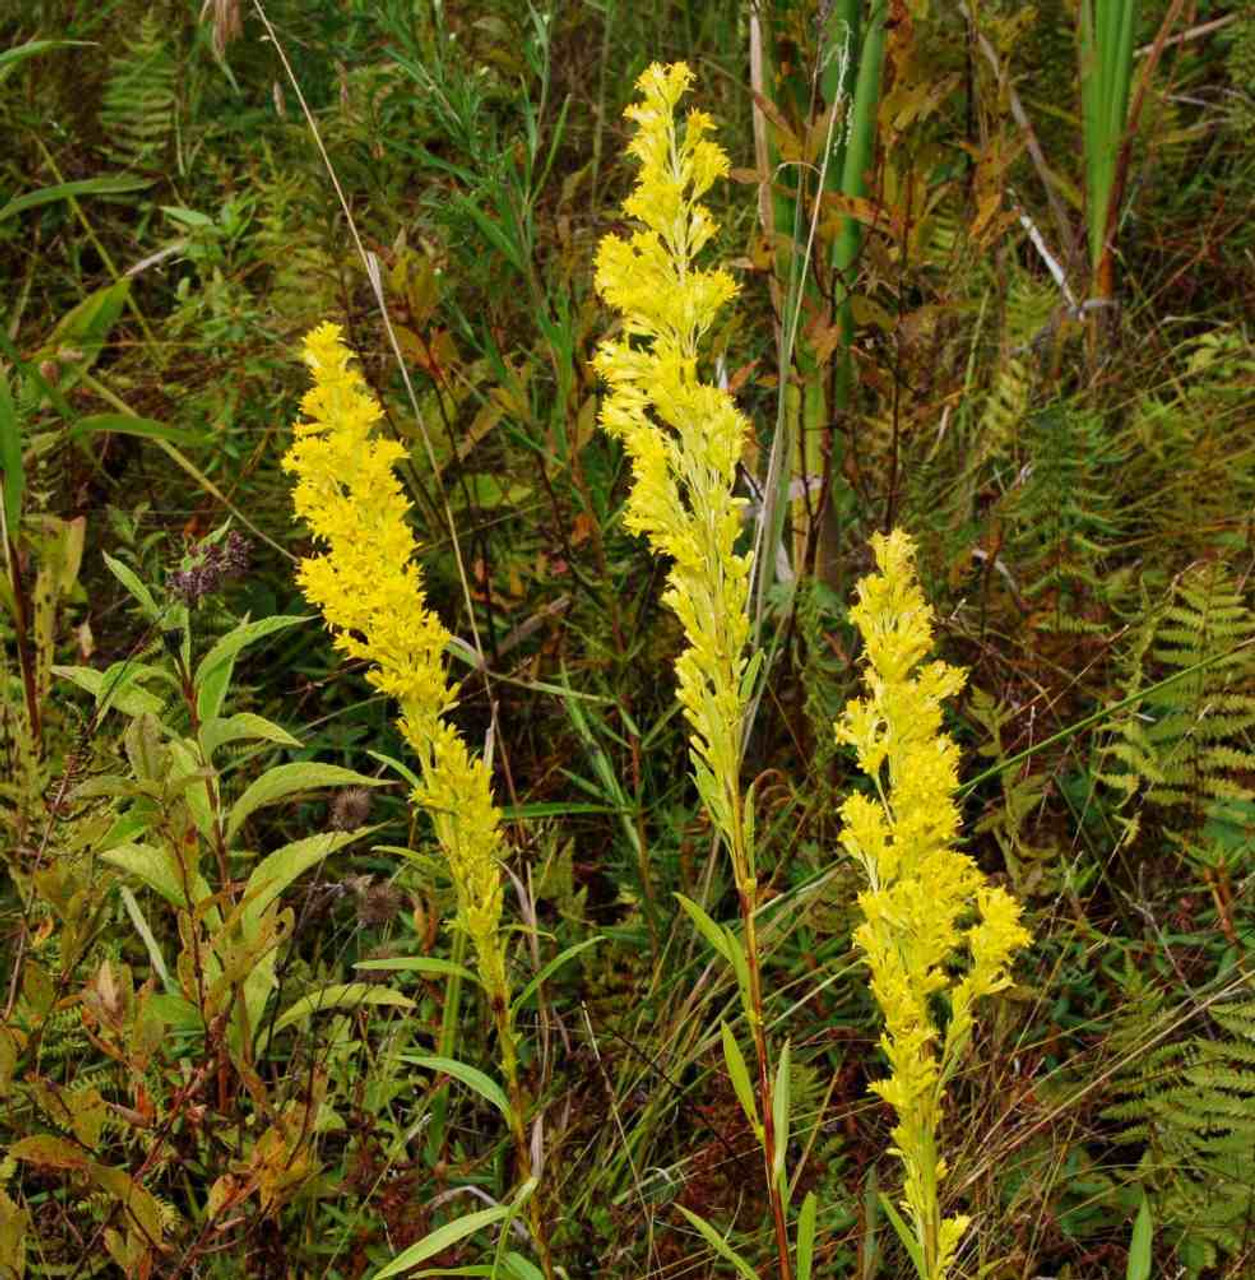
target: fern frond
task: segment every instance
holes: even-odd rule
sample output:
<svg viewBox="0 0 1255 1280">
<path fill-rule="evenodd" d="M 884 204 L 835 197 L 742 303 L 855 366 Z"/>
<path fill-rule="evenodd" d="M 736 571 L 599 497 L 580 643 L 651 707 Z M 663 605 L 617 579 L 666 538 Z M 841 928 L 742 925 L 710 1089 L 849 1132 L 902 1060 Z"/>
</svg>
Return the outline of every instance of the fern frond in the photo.
<svg viewBox="0 0 1255 1280">
<path fill-rule="evenodd" d="M 1104 1110 L 1103 1117 L 1121 1124 L 1115 1139 L 1119 1145 L 1143 1147 L 1138 1173 L 1152 1202 L 1156 1219 L 1176 1235 L 1181 1256 L 1195 1276 L 1222 1252 L 1232 1256 L 1240 1252 L 1243 1240 L 1255 1224 L 1255 1000 L 1231 1000 L 1210 1010 L 1213 1038 L 1198 1036 L 1159 1047 L 1117 1077 L 1114 1092 L 1119 1099 Z M 1121 1020 L 1145 1029 L 1144 1010 L 1135 1010 Z"/>
<path fill-rule="evenodd" d="M 141 22 L 137 38 L 122 55 L 113 60 L 104 94 L 100 119 L 110 140 L 108 149 L 111 156 L 130 168 L 153 168 L 160 165 L 174 128 L 177 103 L 175 63 L 170 54 L 157 17 L 150 12 Z"/>
</svg>

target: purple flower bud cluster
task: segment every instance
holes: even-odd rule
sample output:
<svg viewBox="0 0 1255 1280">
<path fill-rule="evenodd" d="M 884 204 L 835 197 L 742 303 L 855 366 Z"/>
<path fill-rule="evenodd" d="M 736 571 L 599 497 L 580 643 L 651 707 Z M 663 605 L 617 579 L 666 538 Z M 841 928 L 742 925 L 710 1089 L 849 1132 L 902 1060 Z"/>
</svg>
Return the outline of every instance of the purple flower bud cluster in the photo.
<svg viewBox="0 0 1255 1280">
<path fill-rule="evenodd" d="M 184 566 L 170 574 L 167 583 L 169 591 L 189 606 L 197 604 L 206 596 L 217 591 L 226 580 L 242 576 L 248 570 L 250 549 L 249 541 L 235 531 L 231 531 L 222 542 L 203 542 L 195 547 L 185 559 Z"/>
</svg>

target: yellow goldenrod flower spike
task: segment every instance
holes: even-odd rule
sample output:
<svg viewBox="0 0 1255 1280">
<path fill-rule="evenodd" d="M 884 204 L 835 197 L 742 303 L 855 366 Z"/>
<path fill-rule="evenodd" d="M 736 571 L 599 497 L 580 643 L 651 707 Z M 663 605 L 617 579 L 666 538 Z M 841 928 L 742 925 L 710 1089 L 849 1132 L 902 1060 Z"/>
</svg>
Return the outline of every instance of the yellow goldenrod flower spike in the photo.
<svg viewBox="0 0 1255 1280">
<path fill-rule="evenodd" d="M 870 887 L 858 898 L 865 918 L 854 937 L 870 968 L 872 989 L 886 1021 L 881 1044 L 890 1064 L 890 1076 L 871 1087 L 895 1108 L 894 1151 L 905 1164 L 904 1207 L 914 1233 L 922 1280 L 945 1280 L 969 1219 L 962 1215 L 942 1219 L 937 1190 L 946 1168 L 935 1147 L 945 1088 L 971 1035 L 973 1002 L 1008 985 L 1011 956 L 1032 940 L 1020 922 L 1020 906 L 1003 889 L 989 885 L 973 861 L 953 847 L 961 825 L 955 798 L 959 749 L 942 730 L 942 702 L 962 690 L 964 672 L 939 661 L 921 665 L 932 645 L 932 614 L 915 577 L 913 544 L 906 534 L 896 531 L 872 539 L 880 573 L 861 579 L 852 616 L 865 641 L 867 698 L 851 701 L 836 728 L 838 739 L 854 747 L 861 769 L 875 781 L 876 798 L 854 794 L 842 804 L 842 844 L 864 867 Z M 934 1020 L 932 1006 L 937 995 L 945 996 L 951 1012 L 943 1037 Z M 952 970 L 955 954 L 967 950 L 967 973 L 959 979 Z"/>
<path fill-rule="evenodd" d="M 759 902 L 752 834 L 753 808 L 739 786 L 744 732 L 750 690 L 748 605 L 751 557 L 736 551 L 743 501 L 734 496 L 736 468 L 749 427 L 726 391 L 700 381 L 697 368 L 700 341 L 738 288 L 726 270 L 699 268 L 694 260 L 718 228 L 700 198 L 730 167 L 725 153 L 709 138 L 713 123 L 702 111 L 690 111 L 679 129 L 674 110 L 694 77 L 686 65 L 651 65 L 637 82 L 641 97 L 625 114 L 638 126 L 628 150 L 641 163 L 637 184 L 622 208 L 642 225 L 626 239 L 608 234 L 597 251 L 596 288 L 621 317 L 622 338 L 600 345 L 593 364 L 610 389 L 599 414 L 602 428 L 621 441 L 632 464 L 634 481 L 624 523 L 672 561 L 663 600 L 681 620 L 687 646 L 676 662 L 677 694 L 689 725 L 691 758 L 700 799 L 729 851 L 744 924 L 743 1006 L 755 1045 L 764 1167 L 776 1238 L 780 1280 L 791 1277 L 785 1201 L 772 1112 L 772 1068 L 766 1039 L 755 914 Z"/>
<path fill-rule="evenodd" d="M 681 134 L 673 111 L 693 78 L 688 66 L 654 64 L 637 81 L 643 99 L 626 110 L 638 128 L 628 149 L 641 164 L 638 181 L 623 210 L 643 225 L 628 238 L 606 235 L 597 251 L 596 289 L 622 316 L 622 339 L 601 344 L 593 364 L 610 389 L 599 414 L 602 428 L 622 442 L 633 466 L 634 483 L 627 505 L 626 524 L 673 561 L 664 600 L 681 620 L 689 646 L 677 662 L 678 696 L 691 727 L 694 764 L 700 795 L 736 858 L 741 854 L 739 773 L 745 700 L 741 686 L 747 663 L 749 556 L 735 553 L 742 501 L 733 496 L 735 473 L 748 425 L 725 391 L 698 381 L 697 359 L 700 340 L 737 288 L 727 271 L 700 269 L 693 260 L 717 228 L 699 199 L 729 167 L 726 155 L 708 136 L 713 124 L 701 111 L 689 112 Z M 737 866 L 738 881 L 748 869 Z"/>
<path fill-rule="evenodd" d="M 444 717 L 457 695 L 447 678 L 442 655 L 450 635 L 426 606 L 414 537 L 408 522 L 409 505 L 393 468 L 406 455 L 402 445 L 373 431 L 383 412 L 352 360 L 339 327 L 325 322 L 306 336 L 303 353 L 315 383 L 301 403 L 306 420 L 295 425 L 293 443 L 281 465 L 297 478 L 293 498 L 297 516 L 307 523 L 324 553 L 302 561 L 297 576 L 306 598 L 322 612 L 339 650 L 371 664 L 366 679 L 400 705 L 399 727 L 421 762 L 422 784 L 414 799 L 431 813 L 437 837 L 447 858 L 457 894 L 458 921 L 473 940 L 481 977 L 495 1007 L 508 1005 L 508 987 L 499 927 L 502 904 L 500 815 L 492 799 L 489 772 Z"/>
</svg>

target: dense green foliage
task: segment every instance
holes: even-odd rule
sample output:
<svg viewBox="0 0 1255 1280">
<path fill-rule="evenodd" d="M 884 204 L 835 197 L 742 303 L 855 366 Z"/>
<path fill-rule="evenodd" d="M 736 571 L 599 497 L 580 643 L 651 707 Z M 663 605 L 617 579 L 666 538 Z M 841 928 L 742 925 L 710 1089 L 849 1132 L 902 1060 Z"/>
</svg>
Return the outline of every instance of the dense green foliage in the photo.
<svg viewBox="0 0 1255 1280">
<path fill-rule="evenodd" d="M 944 727 L 959 748 L 962 851 L 1021 902 L 1032 942 L 982 1012 L 940 1118 L 944 1215 L 970 1221 L 950 1275 L 1239 1279 L 1255 1273 L 1255 590 L 1255 354 L 1248 309 L 1255 292 L 1255 17 L 1222 0 L 1140 0 L 1127 33 L 1084 27 L 1090 0 L 772 0 L 581 0 L 543 5 L 522 0 L 16 1 L 0 15 L 0 536 L 0 1276 L 369 1277 L 397 1264 L 515 1278 L 778 1275 L 777 1213 L 816 1276 L 902 1277 L 911 1265 L 890 1220 L 900 1197 L 877 1009 L 854 940 L 864 876 L 839 843 L 841 803 L 871 787 L 831 726 L 862 681 L 854 586 L 871 568 L 870 536 L 898 525 L 912 535 L 943 658 L 969 672 Z M 701 380 L 729 390 L 750 425 L 735 484 L 746 524 L 736 554 L 755 553 L 744 762 L 754 883 L 738 885 L 694 784 L 673 668 L 685 637 L 663 600 L 668 565 L 625 525 L 631 470 L 622 443 L 597 430 L 596 348 L 624 333 L 593 287 L 597 242 L 629 228 L 626 107 L 647 64 L 684 60 L 733 170 L 704 196 L 720 228 L 708 253 L 740 290 L 704 339 Z M 312 549 L 280 467 L 307 383 L 301 339 L 326 320 L 341 325 L 399 450 L 429 607 L 449 632 L 458 731 L 489 766 L 503 821 L 507 1010 L 483 996 L 449 879 L 391 706 L 309 615 L 294 569 Z M 769 1109 L 756 1102 L 739 1046 L 760 1039 L 742 1010 L 759 1008 L 780 1069 Z M 787 1185 L 767 1192 L 756 1122 L 769 1110 Z M 749 933 L 763 990 L 743 1003 L 731 958 Z M 504 1088 L 503 1027 L 519 1055 Z"/>
</svg>

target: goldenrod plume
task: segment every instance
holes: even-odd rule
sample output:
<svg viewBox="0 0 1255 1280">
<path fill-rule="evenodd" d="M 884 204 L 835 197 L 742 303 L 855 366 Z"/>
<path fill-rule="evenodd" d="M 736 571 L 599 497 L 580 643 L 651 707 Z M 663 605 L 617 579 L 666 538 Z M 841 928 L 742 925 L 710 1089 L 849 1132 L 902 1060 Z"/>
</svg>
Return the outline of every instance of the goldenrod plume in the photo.
<svg viewBox="0 0 1255 1280">
<path fill-rule="evenodd" d="M 721 306 L 737 292 L 727 271 L 698 269 L 693 260 L 717 228 L 699 199 L 728 168 L 727 156 L 707 137 L 713 122 L 701 111 L 688 112 L 681 139 L 673 111 L 693 77 L 687 66 L 654 64 L 637 81 L 644 100 L 625 112 L 639 126 L 628 150 L 642 163 L 637 184 L 623 209 L 645 225 L 627 239 L 606 235 L 598 249 L 596 285 L 603 298 L 622 315 L 623 338 L 601 344 L 593 363 L 611 390 L 600 411 L 601 426 L 624 443 L 635 473 L 625 522 L 673 560 L 664 601 L 678 614 L 689 646 L 677 662 L 678 696 L 691 727 L 695 773 L 702 800 L 731 847 L 740 846 L 735 830 L 741 820 L 738 782 L 744 709 L 750 556 L 735 553 L 742 501 L 733 496 L 736 469 L 748 425 L 725 391 L 698 380 L 698 344 Z"/>
<path fill-rule="evenodd" d="M 323 614 L 338 649 L 370 663 L 367 680 L 400 704 L 399 727 L 421 762 L 422 784 L 414 798 L 430 812 L 457 891 L 458 920 L 474 942 L 481 976 L 494 1003 L 507 1001 L 507 983 L 499 926 L 502 905 L 499 813 L 492 799 L 489 773 L 482 760 L 472 755 L 457 730 L 442 717 L 456 699 L 441 658 L 449 634 L 426 606 L 414 537 L 408 523 L 408 504 L 393 468 L 405 454 L 402 445 L 373 432 L 383 412 L 351 360 L 338 326 L 324 323 L 305 339 L 304 354 L 315 382 L 301 403 L 307 420 L 294 426 L 294 441 L 283 461 L 283 468 L 297 476 L 293 505 L 326 552 L 301 561 L 298 577 L 304 594 Z"/>
<path fill-rule="evenodd" d="M 904 532 L 872 538 L 880 572 L 858 583 L 859 602 L 850 614 L 864 637 L 869 697 L 851 702 L 837 728 L 838 740 L 854 745 L 861 769 L 875 781 L 876 798 L 854 794 L 842 804 L 842 844 L 863 866 L 871 886 L 858 898 L 866 920 L 854 934 L 871 970 L 873 992 L 886 1020 L 881 1045 L 890 1063 L 890 1077 L 871 1086 L 896 1109 L 895 1150 L 905 1165 L 904 1201 L 917 1243 L 916 1261 L 924 1280 L 945 1280 L 968 1220 L 965 1216 L 941 1218 L 937 1188 L 946 1168 L 935 1147 L 944 1089 L 971 1035 L 973 1001 L 1010 984 L 1010 957 L 1032 939 L 1019 922 L 1019 906 L 1003 889 L 989 885 L 973 861 L 953 847 L 961 826 L 955 798 L 959 749 L 942 730 L 942 701 L 962 690 L 964 672 L 940 661 L 921 665 L 932 644 L 932 613 L 914 576 L 914 545 Z M 934 1020 L 932 1003 L 939 994 L 947 999 L 951 1012 L 943 1037 Z M 968 952 L 967 974 L 956 979 L 952 963 L 960 950 Z"/>
</svg>

